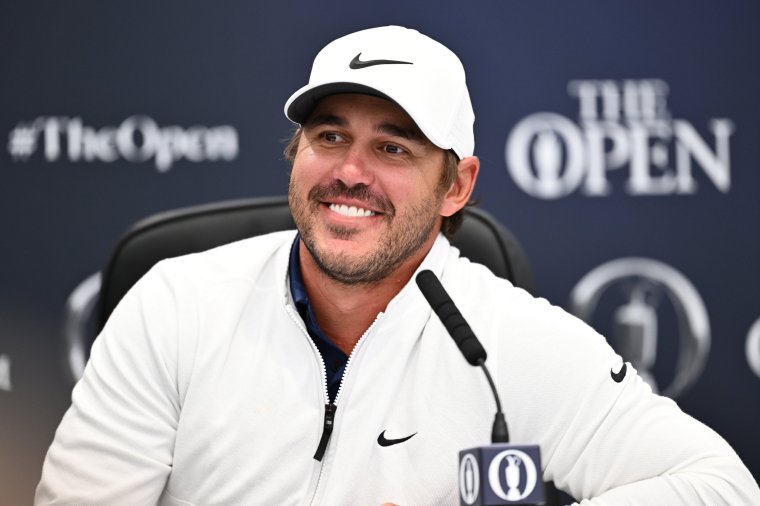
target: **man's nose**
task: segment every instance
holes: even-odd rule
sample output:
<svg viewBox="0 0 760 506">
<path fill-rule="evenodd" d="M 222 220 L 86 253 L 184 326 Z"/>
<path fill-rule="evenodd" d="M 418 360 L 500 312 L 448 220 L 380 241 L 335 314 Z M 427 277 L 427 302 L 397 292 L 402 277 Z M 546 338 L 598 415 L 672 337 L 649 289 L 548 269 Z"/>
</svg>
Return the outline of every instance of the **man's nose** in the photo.
<svg viewBox="0 0 760 506">
<path fill-rule="evenodd" d="M 353 187 L 359 184 L 367 186 L 371 185 L 374 180 L 374 172 L 372 167 L 371 156 L 365 149 L 359 146 L 351 146 L 346 152 L 342 160 L 339 161 L 334 170 L 336 179 L 340 180 L 348 187 Z"/>
</svg>

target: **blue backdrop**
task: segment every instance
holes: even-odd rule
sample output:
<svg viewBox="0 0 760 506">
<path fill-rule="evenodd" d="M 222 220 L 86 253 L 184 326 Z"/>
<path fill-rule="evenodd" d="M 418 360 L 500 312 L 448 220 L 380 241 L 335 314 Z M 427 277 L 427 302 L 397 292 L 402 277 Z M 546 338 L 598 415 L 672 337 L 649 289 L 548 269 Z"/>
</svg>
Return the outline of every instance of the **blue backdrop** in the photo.
<svg viewBox="0 0 760 506">
<path fill-rule="evenodd" d="M 15 2 L 4 6 L 0 22 L 0 130 L 7 135 L 0 151 L 0 199 L 3 241 L 0 250 L 0 504 L 29 504 L 47 446 L 68 403 L 72 384 L 63 330 L 66 301 L 84 280 L 101 269 L 114 243 L 131 223 L 154 212 L 216 200 L 285 193 L 288 168 L 280 152 L 291 129 L 281 110 L 290 93 L 305 83 L 315 51 L 337 36 L 371 26 L 394 23 L 416 28 L 451 47 L 464 61 L 476 116 L 476 151 L 483 163 L 477 194 L 483 207 L 503 221 L 518 235 L 531 258 L 542 296 L 588 319 L 662 391 L 675 398 L 684 410 L 715 428 L 734 446 L 756 476 L 760 475 L 760 234 L 760 142 L 759 5 L 748 1 L 647 1 L 629 2 L 480 0 L 464 2 L 388 0 L 373 8 L 356 1 L 327 2 L 144 2 Z"/>
</svg>

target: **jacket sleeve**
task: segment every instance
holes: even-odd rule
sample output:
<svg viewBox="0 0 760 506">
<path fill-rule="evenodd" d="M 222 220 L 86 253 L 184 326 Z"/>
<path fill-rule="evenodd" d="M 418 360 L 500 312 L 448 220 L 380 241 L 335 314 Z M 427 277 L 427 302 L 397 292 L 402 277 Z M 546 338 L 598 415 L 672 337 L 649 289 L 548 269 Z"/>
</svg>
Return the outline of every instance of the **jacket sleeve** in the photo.
<svg viewBox="0 0 760 506">
<path fill-rule="evenodd" d="M 570 447 L 569 454 L 577 457 L 573 463 L 565 459 L 567 474 L 558 480 L 579 498 L 588 498 L 581 501 L 582 505 L 666 504 L 671 505 L 760 505 L 760 492 L 753 478 L 730 446 L 713 430 L 681 411 L 672 400 L 653 394 L 650 388 L 628 364 L 626 377 L 619 386 L 621 391 L 612 403 L 586 419 L 590 422 L 584 429 L 574 422 L 565 437 L 563 446 Z"/>
<path fill-rule="evenodd" d="M 524 389 L 534 389 L 530 396 L 523 395 L 520 405 L 528 411 L 516 421 L 516 433 L 526 441 L 540 441 L 546 479 L 552 479 L 557 486 L 589 506 L 658 504 L 677 505 L 760 505 L 760 490 L 750 473 L 730 446 L 713 430 L 681 411 L 674 401 L 655 394 L 628 363 L 623 377 L 622 361 L 602 337 L 584 323 L 556 308 L 545 305 L 541 313 L 544 319 L 532 325 L 538 329 L 523 348 L 530 347 L 537 358 L 535 362 L 531 360 L 522 373 L 530 377 L 533 384 L 523 384 Z"/>
<path fill-rule="evenodd" d="M 172 465 L 172 453 L 180 408 L 177 384 L 176 344 L 179 327 L 175 294 L 158 268 L 153 268 L 121 301 L 93 346 L 91 356 L 82 378 L 73 390 L 71 406 L 64 416 L 46 457 L 35 498 L 36 505 L 69 504 L 86 505 L 155 504 L 163 490 Z"/>
</svg>

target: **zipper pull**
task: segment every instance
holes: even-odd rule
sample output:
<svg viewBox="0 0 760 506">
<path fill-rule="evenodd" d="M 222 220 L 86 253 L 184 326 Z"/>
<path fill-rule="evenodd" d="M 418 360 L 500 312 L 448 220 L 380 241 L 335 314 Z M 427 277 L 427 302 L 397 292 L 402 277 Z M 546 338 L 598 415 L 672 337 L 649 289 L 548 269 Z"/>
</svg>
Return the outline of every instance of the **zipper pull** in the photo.
<svg viewBox="0 0 760 506">
<path fill-rule="evenodd" d="M 318 447 L 313 457 L 316 461 L 321 461 L 324 455 L 333 430 L 335 413 L 337 408 L 334 404 L 330 403 L 325 406 L 325 415 L 323 431 Z"/>
</svg>

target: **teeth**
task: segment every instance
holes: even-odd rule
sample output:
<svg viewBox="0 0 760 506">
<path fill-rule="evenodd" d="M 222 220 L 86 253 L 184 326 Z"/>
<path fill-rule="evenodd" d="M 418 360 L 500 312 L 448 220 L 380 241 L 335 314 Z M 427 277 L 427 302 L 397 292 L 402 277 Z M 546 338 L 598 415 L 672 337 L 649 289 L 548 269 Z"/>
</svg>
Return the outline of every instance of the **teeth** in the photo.
<svg viewBox="0 0 760 506">
<path fill-rule="evenodd" d="M 353 206 L 340 205 L 334 204 L 330 204 L 329 208 L 333 211 L 344 216 L 353 217 L 369 217 L 375 215 L 374 211 L 364 209 Z"/>
</svg>

